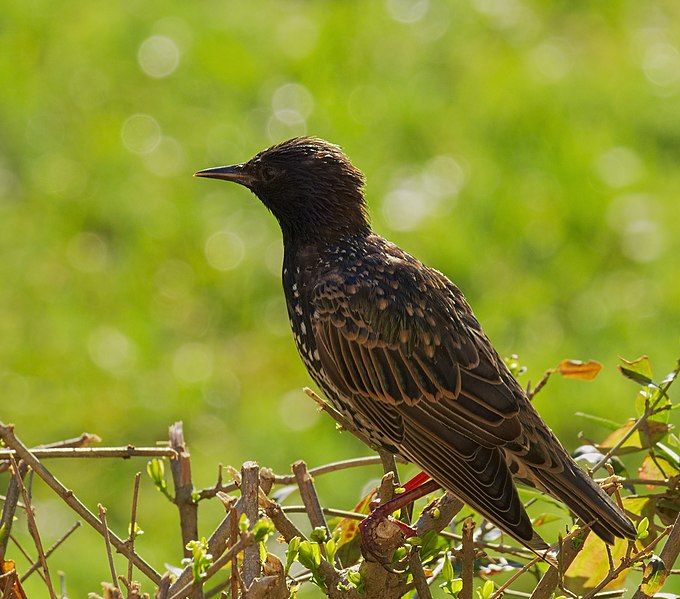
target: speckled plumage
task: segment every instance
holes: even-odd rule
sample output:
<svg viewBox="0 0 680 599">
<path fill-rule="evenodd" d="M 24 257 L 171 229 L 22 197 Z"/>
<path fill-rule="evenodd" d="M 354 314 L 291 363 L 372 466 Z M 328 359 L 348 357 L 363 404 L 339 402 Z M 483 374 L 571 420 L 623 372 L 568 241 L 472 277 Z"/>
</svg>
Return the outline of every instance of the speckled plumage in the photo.
<svg viewBox="0 0 680 599">
<path fill-rule="evenodd" d="M 608 496 L 574 463 L 536 411 L 487 338 L 460 290 L 443 274 L 426 266 L 370 229 L 363 192 L 363 177 L 338 147 L 316 138 L 296 138 L 265 150 L 244 164 L 201 171 L 198 175 L 235 181 L 251 189 L 278 219 L 284 238 L 283 285 L 296 346 L 309 373 L 338 410 L 374 444 L 398 453 L 419 466 L 437 482 L 526 545 L 536 549 L 546 546 L 533 529 L 512 480 L 519 477 L 565 502 L 576 515 L 589 522 L 595 520 L 593 531 L 610 543 L 615 536 L 635 538 L 635 528 Z"/>
</svg>

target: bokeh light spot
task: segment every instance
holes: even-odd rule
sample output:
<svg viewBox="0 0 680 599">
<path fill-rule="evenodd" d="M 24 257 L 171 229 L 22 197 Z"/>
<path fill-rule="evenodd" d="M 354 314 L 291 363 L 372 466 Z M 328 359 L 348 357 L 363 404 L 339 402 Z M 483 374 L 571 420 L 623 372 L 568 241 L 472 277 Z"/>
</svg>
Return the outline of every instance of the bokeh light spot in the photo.
<svg viewBox="0 0 680 599">
<path fill-rule="evenodd" d="M 288 83 L 281 86 L 274 91 L 271 102 L 274 115 L 280 121 L 287 124 L 297 124 L 300 120 L 304 121 L 311 113 L 314 107 L 314 98 L 307 88 L 302 85 L 295 83 Z"/>
<path fill-rule="evenodd" d="M 152 151 L 146 154 L 145 159 L 146 167 L 154 174 L 160 177 L 172 177 L 177 175 L 184 169 L 185 163 L 185 154 L 181 145 L 176 139 L 166 136 L 161 136 L 159 142 Z"/>
<path fill-rule="evenodd" d="M 244 257 L 245 253 L 245 247 L 241 238 L 235 233 L 228 231 L 218 231 L 209 237 L 205 245 L 204 252 L 207 260 L 210 265 L 217 270 L 222 271 L 228 271 L 233 269 L 240 264 Z"/>
<path fill-rule="evenodd" d="M 116 328 L 109 326 L 101 326 L 92 332 L 88 339 L 88 348 L 91 359 L 101 369 L 115 375 L 123 374 L 132 368 L 136 360 L 136 348 L 128 337 Z"/>
<path fill-rule="evenodd" d="M 130 151 L 137 154 L 147 154 L 153 151 L 159 144 L 161 140 L 161 128 L 157 121 L 151 116 L 144 114 L 134 114 L 125 121 L 121 129 L 121 136 L 124 146 Z"/>
<path fill-rule="evenodd" d="M 317 408 L 301 390 L 297 389 L 282 396 L 279 403 L 279 413 L 282 424 L 293 431 L 303 431 L 308 429 L 315 425 L 319 418 L 319 412 Z"/>
<path fill-rule="evenodd" d="M 423 19 L 427 13 L 429 8 L 429 0 L 387 0 L 386 5 L 388 13 L 392 19 L 402 23 L 414 23 Z"/>
<path fill-rule="evenodd" d="M 159 35 L 155 35 L 144 40 L 140 46 L 137 56 L 139 64 L 143 72 L 149 76 L 155 78 L 161 78 L 166 77 L 173 73 L 178 67 L 180 59 L 180 52 L 178 47 L 174 40 L 166 36 Z"/>
<path fill-rule="evenodd" d="M 657 207 L 654 198 L 647 194 L 626 194 L 615 199 L 608 208 L 607 219 L 611 228 L 619 234 L 622 254 L 635 262 L 649 262 L 659 257 L 665 248 L 666 235 L 656 215 Z"/>
<path fill-rule="evenodd" d="M 599 177 L 604 183 L 613 188 L 620 188 L 629 185 L 637 180 L 641 177 L 643 169 L 642 161 L 635 152 L 628 148 L 619 146 L 610 149 L 600 155 L 596 160 L 595 169 Z"/>
<path fill-rule="evenodd" d="M 211 377 L 213 370 L 213 356 L 211 351 L 206 345 L 199 343 L 186 343 L 177 349 L 173 358 L 173 373 L 177 379 L 185 383 L 192 384 L 200 383 L 207 380 Z"/>
<path fill-rule="evenodd" d="M 661 87 L 668 87 L 680 81 L 680 52 L 676 47 L 666 43 L 657 43 L 648 48 L 644 55 L 642 67 L 645 75 L 650 82 Z"/>
<path fill-rule="evenodd" d="M 458 195 L 466 180 L 465 172 L 460 163 L 450 156 L 437 156 L 428 162 L 420 172 L 409 176 L 401 176 L 396 179 L 383 201 L 383 214 L 389 225 L 395 230 L 414 230 L 425 218 L 447 212 L 454 206 Z"/>
</svg>

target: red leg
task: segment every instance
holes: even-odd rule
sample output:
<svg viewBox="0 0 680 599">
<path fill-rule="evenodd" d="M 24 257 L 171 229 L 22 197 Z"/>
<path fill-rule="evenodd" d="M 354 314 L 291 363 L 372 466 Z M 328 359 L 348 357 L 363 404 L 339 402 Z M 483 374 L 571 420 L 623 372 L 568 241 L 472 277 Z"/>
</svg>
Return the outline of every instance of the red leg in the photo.
<svg viewBox="0 0 680 599">
<path fill-rule="evenodd" d="M 441 487 L 425 473 L 421 473 L 403 485 L 405 491 L 396 495 L 390 500 L 374 509 L 358 526 L 362 536 L 362 551 L 377 557 L 379 553 L 375 537 L 375 530 L 380 521 L 389 517 L 394 512 L 435 491 Z M 416 532 L 413 528 L 397 520 L 391 520 L 400 527 L 405 537 L 415 536 Z"/>
<path fill-rule="evenodd" d="M 418 487 L 430 479 L 430 476 L 424 472 L 421 472 L 405 483 L 401 486 L 406 490 L 404 491 L 409 491 Z"/>
</svg>

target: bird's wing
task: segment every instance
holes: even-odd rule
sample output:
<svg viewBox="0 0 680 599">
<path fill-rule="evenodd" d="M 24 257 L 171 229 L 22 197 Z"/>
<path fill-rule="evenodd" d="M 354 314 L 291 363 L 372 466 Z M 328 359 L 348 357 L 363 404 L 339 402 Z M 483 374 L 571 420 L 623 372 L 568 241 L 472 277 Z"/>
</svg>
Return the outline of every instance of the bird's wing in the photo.
<svg viewBox="0 0 680 599">
<path fill-rule="evenodd" d="M 518 440 L 523 430 L 517 416 L 524 398 L 523 393 L 486 337 L 461 293 L 446 277 L 436 271 L 405 262 L 394 266 L 394 273 L 383 267 L 383 273 L 371 266 L 371 276 L 361 277 L 331 271 L 312 291 L 313 330 L 324 368 L 336 387 L 349 396 L 359 396 L 395 406 L 415 415 L 423 409 L 453 429 L 463 428 L 467 436 L 486 446 L 504 445 Z"/>
<path fill-rule="evenodd" d="M 313 332 L 324 371 L 333 384 L 373 426 L 408 458 L 420 466 L 438 482 L 506 530 L 530 545 L 540 546 L 512 483 L 503 448 L 510 445 L 522 450 L 524 433 L 519 414 L 521 402 L 527 400 L 484 334 L 459 290 L 440 273 L 406 261 L 399 264 L 363 264 L 357 275 L 341 271 L 329 272 L 317 285 L 311 295 Z"/>
</svg>

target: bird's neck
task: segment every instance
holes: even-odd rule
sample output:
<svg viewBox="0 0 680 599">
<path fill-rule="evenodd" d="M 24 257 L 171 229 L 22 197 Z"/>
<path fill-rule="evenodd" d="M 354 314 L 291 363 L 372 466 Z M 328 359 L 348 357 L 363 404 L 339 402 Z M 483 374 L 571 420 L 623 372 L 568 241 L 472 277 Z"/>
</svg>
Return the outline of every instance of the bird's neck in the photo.
<svg viewBox="0 0 680 599">
<path fill-rule="evenodd" d="M 337 218 L 330 222 L 326 222 L 322 219 L 317 220 L 307 219 L 302 223 L 279 220 L 283 237 L 284 247 L 294 249 L 301 248 L 312 245 L 321 248 L 339 245 L 357 238 L 365 237 L 371 234 L 370 225 L 363 219 L 341 219 Z"/>
<path fill-rule="evenodd" d="M 313 239 L 307 240 L 300 238 L 295 238 L 294 242 L 287 242 L 284 237 L 284 270 L 292 274 L 309 266 L 317 267 L 321 263 L 331 264 L 336 260 L 351 255 L 355 255 L 367 246 L 366 239 L 373 234 L 369 226 L 365 230 L 356 231 L 349 235 L 337 236 L 330 235 L 326 236 L 317 236 Z"/>
</svg>

